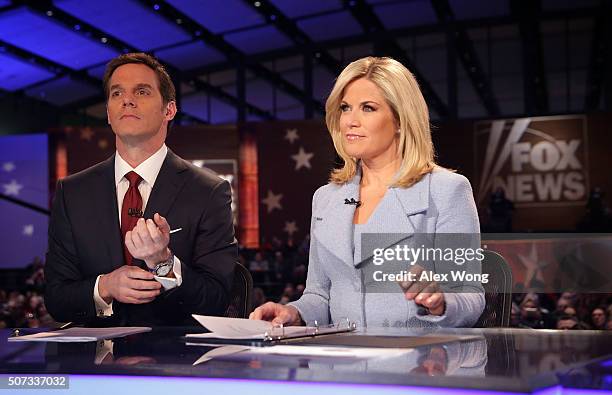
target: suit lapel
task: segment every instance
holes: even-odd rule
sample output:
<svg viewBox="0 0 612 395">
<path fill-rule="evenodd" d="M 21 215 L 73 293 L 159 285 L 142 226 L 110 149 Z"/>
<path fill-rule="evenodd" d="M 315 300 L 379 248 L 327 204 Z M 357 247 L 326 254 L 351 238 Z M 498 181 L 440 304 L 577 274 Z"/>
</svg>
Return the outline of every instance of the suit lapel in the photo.
<svg viewBox="0 0 612 395">
<path fill-rule="evenodd" d="M 425 212 L 429 206 L 429 174 L 427 174 L 417 183 L 409 188 L 390 188 L 381 202 L 369 219 L 368 223 L 364 226 L 363 233 L 377 234 L 369 238 L 368 243 L 360 250 L 365 254 L 360 257 L 360 261 L 355 263 L 356 266 L 372 257 L 374 248 L 388 248 L 414 235 L 418 230 L 410 217 L 418 213 Z M 357 243 L 361 248 L 361 240 Z"/>
<path fill-rule="evenodd" d="M 92 197 L 98 197 L 98 205 L 100 234 L 105 235 L 106 245 L 109 256 L 108 271 L 116 269 L 124 264 L 123 251 L 123 243 L 121 236 L 118 214 L 117 195 L 114 174 L 114 161 L 115 157 L 114 155 L 107 159 L 104 163 L 100 170 L 100 175 L 103 179 L 103 183 L 96 183 L 100 186 L 100 190 L 96 192 L 92 191 Z"/>
<path fill-rule="evenodd" d="M 171 207 L 183 186 L 186 181 L 185 177 L 180 176 L 187 168 L 186 164 L 176 155 L 169 149 L 167 155 L 163 163 L 152 190 L 144 214 L 144 218 L 152 218 L 156 212 L 166 218 Z"/>
<path fill-rule="evenodd" d="M 317 239 L 325 248 L 345 263 L 352 266 L 354 261 L 353 250 L 353 220 L 356 206 L 344 204 L 344 200 L 353 198 L 359 200 L 359 185 L 360 175 L 356 175 L 352 180 L 344 184 L 329 196 L 329 204 L 319 213 L 313 213 L 313 215 L 322 218 L 322 223 L 316 227 L 314 232 Z"/>
</svg>

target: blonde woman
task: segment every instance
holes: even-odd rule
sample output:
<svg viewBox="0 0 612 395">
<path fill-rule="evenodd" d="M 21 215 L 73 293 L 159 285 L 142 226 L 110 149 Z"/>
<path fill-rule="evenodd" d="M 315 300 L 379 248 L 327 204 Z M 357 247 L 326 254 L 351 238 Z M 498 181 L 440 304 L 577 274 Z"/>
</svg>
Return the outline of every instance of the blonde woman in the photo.
<svg viewBox="0 0 612 395">
<path fill-rule="evenodd" d="M 364 262 L 372 257 L 361 257 L 361 234 L 479 233 L 479 222 L 471 188 L 467 178 L 435 165 L 427 105 L 413 75 L 400 63 L 390 58 L 367 57 L 349 64 L 339 76 L 326 103 L 326 122 L 337 152 L 344 160 L 344 166 L 331 172 L 330 183 L 315 191 L 312 205 L 311 244 L 306 289 L 300 299 L 285 306 L 269 302 L 255 309 L 250 318 L 292 325 L 314 322 L 325 324 L 348 318 L 364 326 L 472 326 L 484 310 L 484 298 L 481 287 L 475 286 L 472 293 L 445 293 L 435 281 L 406 282 L 394 292 L 366 292 L 363 279 Z"/>
</svg>

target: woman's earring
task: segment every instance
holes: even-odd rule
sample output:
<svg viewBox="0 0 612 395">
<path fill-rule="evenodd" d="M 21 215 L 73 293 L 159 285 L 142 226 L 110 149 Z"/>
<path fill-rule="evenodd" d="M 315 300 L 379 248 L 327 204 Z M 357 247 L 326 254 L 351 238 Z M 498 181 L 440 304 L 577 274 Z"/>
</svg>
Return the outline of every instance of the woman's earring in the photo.
<svg viewBox="0 0 612 395">
<path fill-rule="evenodd" d="M 399 134 L 401 133 L 400 129 L 397 129 L 396 133 Z"/>
</svg>

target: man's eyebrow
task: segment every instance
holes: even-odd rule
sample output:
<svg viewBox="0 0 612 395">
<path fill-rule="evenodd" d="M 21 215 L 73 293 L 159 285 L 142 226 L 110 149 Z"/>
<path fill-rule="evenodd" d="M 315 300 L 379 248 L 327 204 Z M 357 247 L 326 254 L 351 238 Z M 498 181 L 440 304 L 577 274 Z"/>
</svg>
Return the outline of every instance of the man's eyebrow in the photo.
<svg viewBox="0 0 612 395">
<path fill-rule="evenodd" d="M 137 89 L 142 88 L 146 88 L 153 89 L 153 88 L 150 84 L 144 83 L 141 83 L 137 84 L 135 88 Z"/>
<path fill-rule="evenodd" d="M 135 88 L 136 89 L 144 88 L 153 89 L 153 88 L 150 84 L 146 83 L 140 83 L 136 85 Z M 121 85 L 119 84 L 114 84 L 108 89 L 111 90 L 122 88 L 121 87 Z"/>
</svg>

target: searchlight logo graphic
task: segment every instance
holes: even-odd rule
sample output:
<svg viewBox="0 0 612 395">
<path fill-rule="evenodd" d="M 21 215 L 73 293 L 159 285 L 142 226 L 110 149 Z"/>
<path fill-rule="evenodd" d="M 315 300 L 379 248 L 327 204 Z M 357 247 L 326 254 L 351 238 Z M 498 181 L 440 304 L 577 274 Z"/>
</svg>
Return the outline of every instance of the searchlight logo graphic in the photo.
<svg viewBox="0 0 612 395">
<path fill-rule="evenodd" d="M 477 123 L 475 127 L 475 141 L 476 167 L 480 175 L 478 186 L 478 204 L 486 204 L 488 196 L 499 188 L 503 189 L 507 198 L 515 203 L 516 207 L 532 207 L 581 205 L 585 204 L 589 189 L 588 170 L 586 118 L 582 116 L 562 116 L 497 120 Z"/>
</svg>

